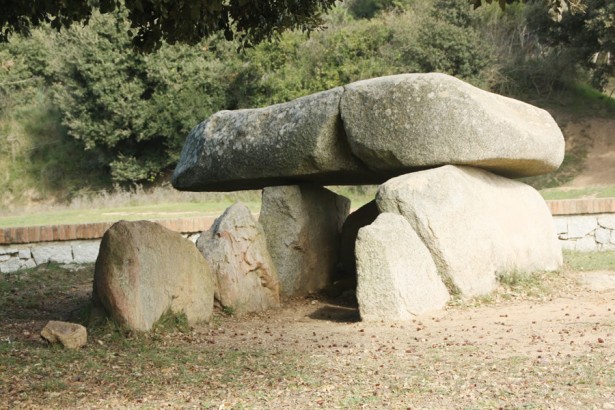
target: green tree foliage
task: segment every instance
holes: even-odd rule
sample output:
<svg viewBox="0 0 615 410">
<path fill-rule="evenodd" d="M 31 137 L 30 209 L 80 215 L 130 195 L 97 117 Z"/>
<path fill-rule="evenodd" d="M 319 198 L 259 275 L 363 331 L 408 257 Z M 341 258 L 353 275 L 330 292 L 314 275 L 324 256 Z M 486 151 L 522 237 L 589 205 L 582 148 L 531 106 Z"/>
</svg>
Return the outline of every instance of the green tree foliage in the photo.
<svg viewBox="0 0 615 410">
<path fill-rule="evenodd" d="M 235 85 L 236 107 L 261 106 L 281 102 L 366 78 L 402 73 L 439 71 L 454 75 L 477 84 L 483 84 L 482 71 L 490 63 L 493 51 L 479 34 L 479 15 L 471 13 L 470 6 L 463 0 L 448 0 L 433 2 L 423 1 L 420 7 L 412 7 L 407 10 L 382 13 L 369 20 L 358 20 L 338 9 L 336 14 L 329 17 L 326 31 L 313 33 L 308 40 L 296 32 L 284 35 L 279 43 L 264 43 L 246 52 L 247 60 Z M 465 16 L 464 27 L 457 26 L 459 16 Z"/>
<path fill-rule="evenodd" d="M 126 19 L 119 13 L 103 15 L 94 12 L 88 27 L 74 26 L 58 34 L 46 29 L 34 31 L 31 38 L 16 37 L 0 49 L 0 93 L 5 120 L 27 106 L 26 102 L 41 93 L 59 111 L 61 122 L 67 135 L 80 143 L 90 164 L 106 170 L 115 182 L 136 182 L 151 181 L 173 167 L 178 158 L 185 137 L 192 127 L 216 111 L 227 107 L 227 90 L 231 75 L 227 73 L 226 54 L 237 59 L 236 46 L 215 39 L 195 46 L 163 44 L 157 51 L 150 54 L 134 54 L 126 28 Z M 211 44 L 217 44 L 220 52 L 212 49 Z"/>
<path fill-rule="evenodd" d="M 160 46 L 163 40 L 169 43 L 181 42 L 195 45 L 203 39 L 220 32 L 224 33 L 227 39 L 237 37 L 244 43 L 259 42 L 290 29 L 311 30 L 320 23 L 320 14 L 333 6 L 335 0 L 172 0 L 47 0 L 43 1 L 3 0 L 0 4 L 0 41 L 6 41 L 13 33 L 28 34 L 32 27 L 37 27 L 44 23 L 50 23 L 52 27 L 57 29 L 69 27 L 76 22 L 88 22 L 96 10 L 105 13 L 113 12 L 125 7 L 129 24 L 125 29 L 131 36 L 134 44 L 143 49 L 151 50 Z"/>
<path fill-rule="evenodd" d="M 559 15 L 569 11 L 574 13 L 583 11 L 585 7 L 584 2 L 586 0 L 540 0 L 545 7 L 552 13 Z M 505 9 L 507 5 L 511 5 L 517 3 L 530 3 L 536 0 L 466 0 L 476 8 L 481 7 L 483 3 L 490 4 L 497 3 L 503 9 Z"/>
<path fill-rule="evenodd" d="M 154 53 L 146 55 L 132 53 L 129 37 L 124 27 L 125 21 L 120 15 L 115 19 L 108 15 L 95 14 L 87 28 L 74 27 L 58 36 L 56 48 L 64 50 L 54 78 L 53 95 L 63 114 L 63 122 L 71 136 L 84 142 L 85 149 L 96 151 L 109 167 L 113 180 L 120 182 L 153 180 L 176 162 L 184 139 L 190 128 L 214 112 L 225 107 L 225 72 L 223 63 L 212 53 L 203 52 L 204 44 L 199 47 L 164 45 Z"/>
<path fill-rule="evenodd" d="M 298 31 L 286 33 L 276 42 L 266 41 L 237 55 L 236 49 L 241 43 L 223 41 L 223 32 L 194 46 L 162 44 L 158 50 L 148 54 L 133 53 L 125 9 L 104 15 L 93 13 L 87 26 L 73 26 L 55 35 L 53 29 L 38 29 L 28 38 L 17 37 L 0 49 L 3 64 L 19 62 L 19 70 L 13 69 L 3 77 L 0 70 L 0 82 L 30 79 L 44 88 L 59 111 L 67 134 L 82 145 L 92 163 L 107 169 L 112 181 L 125 183 L 152 181 L 174 167 L 186 136 L 191 128 L 217 110 L 261 106 L 282 102 L 365 78 L 408 72 L 442 71 L 481 84 L 481 71 L 490 63 L 492 51 L 477 32 L 479 20 L 464 0 L 421 0 L 422 7 L 379 12 L 371 20 L 357 19 L 344 7 L 338 6 L 328 18 L 328 29 L 314 33 L 309 37 Z"/>
<path fill-rule="evenodd" d="M 347 8 L 354 18 L 361 19 L 370 19 L 380 12 L 387 10 L 401 9 L 403 6 L 403 2 L 396 0 L 349 0 L 345 3 Z"/>
<path fill-rule="evenodd" d="M 539 3 L 534 3 L 527 14 L 528 27 L 536 33 L 540 41 L 549 47 L 552 54 L 566 54 L 569 60 L 575 61 L 590 72 L 592 85 L 598 89 L 603 90 L 611 76 L 615 75 L 615 67 L 613 59 L 615 55 L 615 2 L 607 0 L 584 0 L 584 12 L 574 13 L 565 13 L 556 19 Z"/>
<path fill-rule="evenodd" d="M 139 0 L 47 0 L 43 1 L 3 0 L 0 4 L 0 42 L 6 41 L 13 33 L 28 34 L 32 28 L 47 23 L 57 29 L 70 27 L 74 22 L 87 23 L 95 11 L 110 13 L 123 8 L 127 10 L 126 17 L 130 23 L 126 28 L 134 45 L 141 49 L 150 51 L 160 46 L 163 40 L 171 44 L 177 43 L 196 44 L 205 38 L 223 32 L 226 39 L 238 39 L 245 45 L 251 45 L 276 36 L 285 31 L 296 29 L 311 31 L 322 22 L 321 13 L 328 11 L 334 6 L 335 0 Z M 373 18 L 379 11 L 400 7 L 404 0 L 347 0 L 349 11 L 357 18 Z M 567 10 L 577 11 L 584 9 L 583 0 L 542 0 L 555 13 L 559 15 Z M 483 4 L 496 2 L 503 8 L 508 4 L 534 0 L 465 0 L 476 8 Z"/>
<path fill-rule="evenodd" d="M 48 80 L 53 76 L 52 60 L 54 39 L 46 30 L 36 30 L 28 40 L 16 36 L 10 43 L 0 47 L 0 179 L 3 195 L 0 199 L 0 206 L 17 199 L 36 201 L 42 199 L 44 195 L 53 195 L 59 198 L 68 198 L 71 194 L 87 186 L 97 188 L 111 180 L 105 177 L 104 167 L 106 164 L 98 159 L 94 152 L 84 150 L 83 143 L 67 135 L 67 130 L 62 125 L 62 113 L 51 99 Z"/>
</svg>

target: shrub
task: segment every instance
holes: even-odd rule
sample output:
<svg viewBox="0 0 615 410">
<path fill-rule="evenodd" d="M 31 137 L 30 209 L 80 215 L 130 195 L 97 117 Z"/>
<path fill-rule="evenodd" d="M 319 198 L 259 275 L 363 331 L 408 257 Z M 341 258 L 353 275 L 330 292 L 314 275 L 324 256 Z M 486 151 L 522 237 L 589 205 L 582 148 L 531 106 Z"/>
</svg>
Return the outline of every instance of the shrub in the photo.
<svg viewBox="0 0 615 410">
<path fill-rule="evenodd" d="M 204 44 L 198 47 L 164 45 L 155 53 L 148 55 L 137 54 L 133 50 L 121 16 L 95 15 L 88 26 L 71 28 L 58 36 L 58 49 L 62 45 L 63 54 L 57 70 L 54 74 L 53 95 L 63 115 L 63 123 L 73 138 L 83 141 L 87 150 L 97 150 L 104 159 L 115 182 L 132 182 L 153 181 L 165 170 L 172 168 L 176 162 L 186 135 L 193 126 L 226 105 L 226 85 L 224 65 L 214 54 L 203 51 Z"/>
</svg>

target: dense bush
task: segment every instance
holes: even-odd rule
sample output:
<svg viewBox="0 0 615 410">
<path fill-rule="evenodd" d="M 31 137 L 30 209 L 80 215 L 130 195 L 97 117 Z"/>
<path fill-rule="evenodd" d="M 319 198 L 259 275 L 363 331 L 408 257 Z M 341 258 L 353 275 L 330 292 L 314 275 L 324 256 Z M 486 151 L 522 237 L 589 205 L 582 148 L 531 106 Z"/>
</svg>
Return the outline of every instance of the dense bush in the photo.
<svg viewBox="0 0 615 410">
<path fill-rule="evenodd" d="M 346 6 L 354 18 L 361 19 L 369 19 L 374 17 L 380 12 L 388 10 L 401 9 L 403 8 L 403 2 L 399 0 L 346 0 Z"/>
<path fill-rule="evenodd" d="M 258 106 L 281 102 L 362 79 L 399 73 L 436 71 L 448 73 L 478 84 L 482 83 L 481 73 L 490 62 L 493 51 L 478 33 L 479 15 L 471 14 L 468 4 L 462 0 L 447 0 L 434 3 L 430 1 L 415 2 L 415 6 L 404 12 L 384 12 L 369 20 L 358 20 L 348 16 L 333 15 L 326 31 L 313 33 L 308 40 L 296 33 L 283 36 L 278 44 L 262 44 L 247 52 L 246 60 L 250 62 L 243 66 L 235 91 L 237 107 Z M 450 16 L 465 15 L 464 26 L 457 26 L 458 21 Z"/>
<path fill-rule="evenodd" d="M 13 37 L 11 43 L 0 45 L 0 139 L 30 132 L 21 123 L 44 123 L 42 116 L 54 122 L 54 138 L 73 155 L 80 155 L 80 161 L 71 161 L 67 155 L 56 155 L 71 163 L 64 168 L 73 173 L 76 166 L 101 170 L 114 182 L 137 183 L 155 180 L 174 167 L 185 137 L 191 128 L 214 112 L 220 110 L 263 106 L 282 102 L 365 78 L 408 72 L 445 72 L 501 93 L 518 95 L 529 90 L 541 93 L 572 80 L 579 73 L 577 40 L 543 20 L 548 12 L 540 5 L 508 7 L 504 13 L 495 6 L 472 11 L 466 0 L 353 0 L 335 7 L 327 17 L 327 28 L 307 36 L 298 32 L 284 33 L 277 42 L 266 42 L 238 53 L 239 44 L 214 37 L 195 46 L 165 45 L 152 54 L 140 54 L 133 51 L 124 12 L 107 15 L 94 15 L 88 27 L 75 26 L 59 34 L 45 27 L 35 30 L 31 38 Z M 583 20 L 593 38 L 613 39 L 611 26 L 612 6 L 603 0 L 591 0 L 591 18 Z M 599 73 L 598 58 L 590 68 Z M 579 29 L 579 23 L 571 20 L 567 25 Z M 603 41 L 603 49 L 610 50 L 612 43 Z M 29 149 L 29 157 L 36 161 L 35 150 Z M 594 48 L 590 47 L 581 54 L 586 58 Z M 55 169 L 60 171 L 62 161 L 56 161 Z"/>
<path fill-rule="evenodd" d="M 488 60 L 489 50 L 476 31 L 473 16 L 464 0 L 420 1 L 404 12 L 401 2 L 375 0 L 371 2 L 351 2 L 349 8 L 338 7 L 329 18 L 327 30 L 314 33 L 309 38 L 301 33 L 286 33 L 276 42 L 267 42 L 241 53 L 236 53 L 237 43 L 229 43 L 215 37 L 196 46 L 164 45 L 153 54 L 138 54 L 133 51 L 124 12 L 120 11 L 112 15 L 94 15 L 86 27 L 75 26 L 58 34 L 48 29 L 37 30 L 31 39 L 15 38 L 11 43 L 0 48 L 1 62 L 13 65 L 0 74 L 0 83 L 17 82 L 12 88 L 0 88 L 6 94 L 15 95 L 19 81 L 32 82 L 43 88 L 58 109 L 67 134 L 81 144 L 92 163 L 105 168 L 114 182 L 134 182 L 153 181 L 176 164 L 184 138 L 192 127 L 217 110 L 261 106 L 281 102 L 365 78 L 405 72 L 440 71 L 477 81 Z M 371 20 L 358 18 L 358 9 L 372 8 Z"/>
<path fill-rule="evenodd" d="M 528 9 L 527 18 L 529 28 L 536 33 L 542 43 L 546 44 L 553 52 L 567 55 L 571 61 L 590 71 L 592 85 L 601 90 L 606 86 L 610 77 L 615 74 L 615 66 L 612 58 L 615 53 L 615 2 L 608 0 L 585 0 L 586 12 L 582 13 L 567 13 L 562 15 L 560 19 L 554 19 L 540 3 L 534 2 L 532 7 Z"/>
<path fill-rule="evenodd" d="M 62 44 L 63 56 L 54 78 L 53 94 L 63 114 L 63 122 L 71 136 L 84 142 L 86 149 L 98 151 L 104 157 L 114 181 L 123 182 L 153 180 L 176 162 L 183 141 L 190 128 L 213 112 L 225 107 L 226 92 L 224 65 L 211 54 L 197 47 L 166 45 L 153 54 L 145 55 L 134 53 L 122 19 L 113 19 L 108 16 L 95 15 L 89 26 L 82 28 L 73 28 L 58 36 L 58 44 Z"/>
</svg>

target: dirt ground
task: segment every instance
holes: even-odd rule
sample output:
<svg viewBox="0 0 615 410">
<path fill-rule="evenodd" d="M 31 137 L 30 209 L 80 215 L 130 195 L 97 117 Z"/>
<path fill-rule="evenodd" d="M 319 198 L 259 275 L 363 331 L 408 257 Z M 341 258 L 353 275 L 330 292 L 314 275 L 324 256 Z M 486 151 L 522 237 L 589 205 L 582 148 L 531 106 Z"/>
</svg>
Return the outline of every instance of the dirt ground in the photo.
<svg viewBox="0 0 615 410">
<path fill-rule="evenodd" d="M 610 185 L 615 185 L 615 119 L 593 118 L 592 119 L 570 124 L 565 129 L 566 135 L 579 136 L 585 133 L 593 143 L 589 151 L 588 149 L 584 170 L 570 182 L 566 186 L 573 188 L 580 188 Z M 579 138 L 586 142 L 586 138 Z"/>
<path fill-rule="evenodd" d="M 503 287 L 489 298 L 454 302 L 445 310 L 404 323 L 361 323 L 352 295 L 331 299 L 321 296 L 287 300 L 281 308 L 261 314 L 238 317 L 218 313 L 210 325 L 199 325 L 180 332 L 163 332 L 152 338 L 117 337 L 98 331 L 91 334 L 88 345 L 76 353 L 46 346 L 37 335 L 48 319 L 70 319 L 76 310 L 89 300 L 91 288 L 90 272 L 84 271 L 74 278 L 64 275 L 62 290 L 44 291 L 32 301 L 19 289 L 11 289 L 0 323 L 0 408 L 133 408 L 284 409 L 333 408 L 406 409 L 525 409 L 615 409 L 615 272 L 549 274 L 515 288 Z M 25 312 L 16 308 L 28 302 Z"/>
<path fill-rule="evenodd" d="M 361 386 L 358 391 L 366 390 L 379 399 L 361 404 L 368 408 L 502 408 L 615 408 L 615 291 L 592 292 L 575 286 L 572 294 L 539 300 L 500 301 L 474 307 L 460 306 L 417 318 L 411 323 L 365 323 L 358 321 L 356 310 L 318 300 L 294 304 L 272 314 L 264 321 L 259 317 L 238 321 L 218 335 L 218 343 L 239 348 L 246 343 L 266 344 L 275 339 L 277 349 L 300 351 L 320 362 L 322 376 L 329 381 L 316 393 L 324 403 L 333 403 L 342 390 Z M 608 361 L 595 366 L 592 381 L 585 386 L 580 385 L 573 379 L 559 380 L 560 372 L 567 372 L 565 364 L 594 360 L 595 352 Z M 282 399 L 275 405 L 292 409 L 296 398 L 286 397 L 281 390 Z M 587 397 L 582 391 L 586 389 L 591 391 Z"/>
</svg>

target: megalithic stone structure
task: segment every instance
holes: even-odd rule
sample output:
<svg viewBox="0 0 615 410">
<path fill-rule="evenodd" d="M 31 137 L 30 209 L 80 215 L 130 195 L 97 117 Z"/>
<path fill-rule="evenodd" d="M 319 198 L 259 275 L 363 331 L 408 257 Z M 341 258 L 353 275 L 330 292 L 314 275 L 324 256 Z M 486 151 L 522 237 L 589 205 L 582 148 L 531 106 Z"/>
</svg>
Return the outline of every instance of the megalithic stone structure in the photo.
<svg viewBox="0 0 615 410">
<path fill-rule="evenodd" d="M 453 77 L 442 74 L 404 74 L 361 81 L 266 108 L 218 112 L 193 129 L 187 139 L 173 177 L 173 186 L 179 190 L 200 191 L 231 191 L 310 182 L 325 185 L 380 184 L 393 177 L 415 171 L 449 164 L 476 166 L 507 177 L 533 176 L 554 171 L 563 162 L 564 140 L 561 131 L 548 112 L 525 103 L 484 91 Z"/>
</svg>

